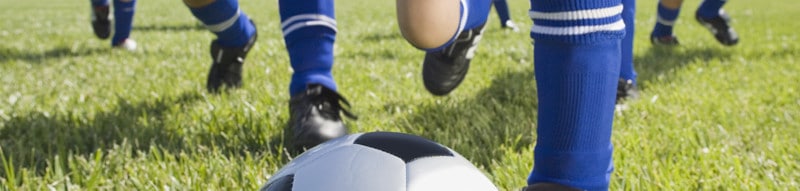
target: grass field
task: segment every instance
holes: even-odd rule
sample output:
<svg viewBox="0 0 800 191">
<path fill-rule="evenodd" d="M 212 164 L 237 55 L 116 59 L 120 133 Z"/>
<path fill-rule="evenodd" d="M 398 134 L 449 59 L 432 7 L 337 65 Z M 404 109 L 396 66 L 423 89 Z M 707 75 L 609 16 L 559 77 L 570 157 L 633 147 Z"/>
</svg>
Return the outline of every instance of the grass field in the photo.
<svg viewBox="0 0 800 191">
<path fill-rule="evenodd" d="M 290 69 L 281 34 L 276 1 L 241 0 L 242 8 L 257 22 L 260 38 L 245 66 L 245 87 L 225 95 L 210 95 L 203 90 L 209 63 L 208 44 L 214 37 L 197 23 L 180 1 L 139 1 L 132 37 L 141 45 L 136 53 L 109 49 L 109 42 L 96 39 L 90 31 L 89 2 L 32 0 L 22 1 L 0 0 L 0 115 L 0 190 L 255 190 L 293 156 L 282 150 L 282 130 L 288 118 L 288 84 Z M 655 1 L 639 1 L 635 57 L 643 98 L 632 101 L 616 116 L 614 135 L 616 171 L 612 180 L 611 190 L 800 190 L 800 73 L 798 36 L 800 8 L 788 0 L 730 2 L 727 8 L 742 39 L 736 47 L 722 47 L 692 17 L 699 1 L 687 1 L 675 31 L 683 45 L 673 49 L 652 48 L 647 38 L 654 23 Z M 414 49 L 400 36 L 395 17 L 394 1 L 346 0 L 337 2 L 338 34 L 334 74 L 344 96 L 353 103 L 353 111 L 361 116 L 357 121 L 347 121 L 354 132 L 395 131 L 425 136 L 455 149 L 481 168 L 503 191 L 521 188 L 532 164 L 537 101 L 533 78 L 532 49 L 527 32 L 514 33 L 500 29 L 497 17 L 493 14 L 466 81 L 448 97 L 433 97 L 423 89 L 420 73 L 423 53 Z M 528 1 L 511 0 L 513 18 L 526 30 L 532 23 L 527 17 Z"/>
</svg>

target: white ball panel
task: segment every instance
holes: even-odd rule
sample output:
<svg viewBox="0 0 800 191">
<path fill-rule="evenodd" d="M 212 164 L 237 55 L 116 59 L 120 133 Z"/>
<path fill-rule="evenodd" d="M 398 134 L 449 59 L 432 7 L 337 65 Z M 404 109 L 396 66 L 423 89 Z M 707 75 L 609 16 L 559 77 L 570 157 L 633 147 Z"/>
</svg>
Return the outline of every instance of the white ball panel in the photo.
<svg viewBox="0 0 800 191">
<path fill-rule="evenodd" d="M 461 157 L 440 156 L 429 157 L 418 159 L 406 164 L 408 181 L 408 191 L 439 191 L 448 190 L 471 191 L 496 191 L 498 190 L 488 178 L 478 169 L 465 159 Z"/>
<path fill-rule="evenodd" d="M 404 191 L 406 187 L 406 164 L 399 158 L 376 149 L 356 144 L 343 147 L 336 148 L 299 168 L 295 174 L 293 190 L 296 191 Z"/>
<path fill-rule="evenodd" d="M 325 142 L 308 150 L 295 158 L 290 162 L 284 166 L 276 173 L 272 177 L 278 177 L 285 176 L 289 174 L 294 174 L 296 170 L 303 167 L 301 166 L 306 164 L 325 156 L 327 153 L 333 151 L 338 147 L 351 146 L 355 140 L 363 134 L 360 133 L 342 137 Z M 275 178 L 269 178 L 271 179 L 266 183 L 268 184 Z"/>
</svg>

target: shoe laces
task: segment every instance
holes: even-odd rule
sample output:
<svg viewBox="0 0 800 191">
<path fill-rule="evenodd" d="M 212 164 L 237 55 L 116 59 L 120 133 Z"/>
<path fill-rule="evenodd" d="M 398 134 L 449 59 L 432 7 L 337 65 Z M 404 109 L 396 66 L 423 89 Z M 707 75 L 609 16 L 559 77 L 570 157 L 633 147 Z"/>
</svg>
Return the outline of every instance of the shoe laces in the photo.
<svg viewBox="0 0 800 191">
<path fill-rule="evenodd" d="M 306 94 L 309 95 L 308 101 L 312 106 L 317 108 L 318 111 L 325 113 L 329 116 L 338 116 L 339 112 L 343 113 L 346 117 L 353 119 L 357 119 L 358 117 L 349 111 L 350 103 L 344 98 L 339 94 L 333 90 L 320 85 L 312 85 L 308 87 Z"/>
<path fill-rule="evenodd" d="M 455 40 L 451 45 L 442 50 L 443 54 L 448 57 L 454 57 L 455 54 L 459 54 L 466 48 L 463 56 L 468 59 L 472 59 L 474 57 L 474 53 L 478 43 L 482 37 L 482 32 L 485 25 L 482 25 L 467 31 L 462 32 Z"/>
</svg>

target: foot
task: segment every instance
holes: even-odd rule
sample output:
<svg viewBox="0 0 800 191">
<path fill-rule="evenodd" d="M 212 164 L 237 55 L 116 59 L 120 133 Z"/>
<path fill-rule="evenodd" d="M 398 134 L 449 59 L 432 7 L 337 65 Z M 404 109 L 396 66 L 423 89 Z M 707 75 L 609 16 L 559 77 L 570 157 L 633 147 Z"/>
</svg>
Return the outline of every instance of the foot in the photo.
<svg viewBox="0 0 800 191">
<path fill-rule="evenodd" d="M 299 151 L 313 147 L 328 140 L 346 135 L 348 131 L 342 120 L 340 113 L 344 113 L 348 117 L 355 120 L 357 117 L 348 111 L 349 106 L 349 102 L 333 90 L 318 84 L 313 84 L 308 86 L 304 92 L 294 96 L 290 100 L 290 113 L 289 126 L 291 133 L 291 141 L 292 149 Z"/>
<path fill-rule="evenodd" d="M 537 183 L 525 187 L 520 191 L 581 191 L 581 189 L 579 189 L 571 187 L 558 184 L 550 183 Z"/>
<path fill-rule="evenodd" d="M 518 32 L 519 31 L 519 27 L 511 20 L 508 20 L 502 24 L 501 27 L 506 29 L 510 29 L 514 32 Z"/>
<path fill-rule="evenodd" d="M 441 96 L 449 93 L 457 87 L 463 80 L 466 75 L 472 58 L 478 42 L 480 41 L 484 25 L 462 32 L 455 40 L 452 44 L 442 50 L 435 52 L 430 52 L 426 53 L 422 71 L 424 85 L 428 91 L 435 95 Z"/>
<path fill-rule="evenodd" d="M 704 26 L 713 34 L 717 41 L 724 45 L 729 46 L 734 45 L 738 43 L 738 35 L 735 31 L 729 24 L 730 18 L 724 11 L 720 11 L 720 13 L 717 17 L 709 18 L 704 18 L 699 15 L 695 15 L 697 21 Z"/>
<path fill-rule="evenodd" d="M 137 44 L 134 40 L 130 39 L 124 39 L 126 40 L 122 40 L 121 43 L 119 43 L 111 46 L 114 48 L 121 49 L 123 49 L 129 51 L 135 51 L 137 48 Z"/>
<path fill-rule="evenodd" d="M 636 99 L 639 97 L 639 93 L 638 89 L 632 80 L 628 80 L 620 78 L 618 82 L 617 92 L 616 97 L 616 101 L 618 104 L 621 100 L 625 100 Z"/>
<path fill-rule="evenodd" d="M 666 46 L 668 47 L 677 46 L 680 44 L 676 36 L 672 35 L 667 35 L 669 36 L 651 36 L 651 43 L 656 46 Z"/>
<path fill-rule="evenodd" d="M 254 33 L 253 35 L 243 47 L 223 47 L 218 44 L 216 40 L 211 43 L 211 54 L 213 61 L 209 74 L 207 82 L 207 91 L 214 93 L 219 93 L 223 86 L 227 88 L 239 88 L 242 84 L 241 80 L 242 78 L 242 67 L 246 57 L 256 41 L 257 37 L 257 33 Z"/>
<path fill-rule="evenodd" d="M 98 38 L 102 39 L 106 39 L 110 37 L 111 31 L 111 20 L 109 12 L 109 5 L 103 6 L 92 6 L 92 13 L 91 22 L 94 33 Z"/>
</svg>

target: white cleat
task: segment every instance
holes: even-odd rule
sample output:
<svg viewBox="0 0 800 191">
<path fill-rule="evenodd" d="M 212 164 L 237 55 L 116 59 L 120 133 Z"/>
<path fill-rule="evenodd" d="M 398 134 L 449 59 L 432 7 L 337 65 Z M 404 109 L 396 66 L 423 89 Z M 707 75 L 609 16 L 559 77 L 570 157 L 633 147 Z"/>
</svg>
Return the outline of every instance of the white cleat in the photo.
<svg viewBox="0 0 800 191">
<path fill-rule="evenodd" d="M 514 32 L 519 32 L 520 29 L 519 28 L 512 20 L 507 20 L 504 24 L 503 22 L 502 28 L 505 28 L 510 29 Z"/>
<path fill-rule="evenodd" d="M 126 39 L 121 43 L 113 46 L 113 48 L 123 49 L 129 51 L 135 51 L 137 48 L 137 44 L 134 40 L 130 39 Z"/>
</svg>

